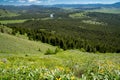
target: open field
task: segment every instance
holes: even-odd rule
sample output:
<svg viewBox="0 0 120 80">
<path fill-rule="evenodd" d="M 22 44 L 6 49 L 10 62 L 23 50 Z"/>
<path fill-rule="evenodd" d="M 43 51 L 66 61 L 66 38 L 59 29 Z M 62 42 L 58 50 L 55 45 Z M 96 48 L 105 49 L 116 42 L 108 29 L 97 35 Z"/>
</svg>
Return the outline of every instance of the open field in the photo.
<svg viewBox="0 0 120 80">
<path fill-rule="evenodd" d="M 69 17 L 74 18 L 88 18 L 88 15 L 87 17 L 85 12 L 82 12 L 78 13 L 70 14 Z"/>
<path fill-rule="evenodd" d="M 103 54 L 97 53 L 96 54 L 92 53 L 82 52 L 78 50 L 72 50 L 60 51 L 53 55 L 44 55 L 48 49 L 48 48 L 53 51 L 57 48 L 47 44 L 45 44 L 40 42 L 30 41 L 26 39 L 22 39 L 17 37 L 6 34 L 4 34 L 0 33 L 0 79 L 3 80 L 7 79 L 11 80 L 16 79 L 22 79 L 27 80 L 25 79 L 34 80 L 89 80 L 102 80 L 106 79 L 111 80 L 119 80 L 120 78 L 120 54 L 112 53 L 114 54 L 108 53 Z"/>
<path fill-rule="evenodd" d="M 95 21 L 91 20 L 82 20 L 82 22 L 88 24 L 101 25 L 108 25 L 102 22 L 98 22 L 94 20 Z"/>
<path fill-rule="evenodd" d="M 22 23 L 26 21 L 25 19 L 23 20 L 0 20 L 0 23 L 4 24 L 15 23 Z"/>
<path fill-rule="evenodd" d="M 120 8 L 101 8 L 101 9 L 89 10 L 86 12 L 97 12 L 106 13 L 119 14 L 120 14 Z"/>
</svg>

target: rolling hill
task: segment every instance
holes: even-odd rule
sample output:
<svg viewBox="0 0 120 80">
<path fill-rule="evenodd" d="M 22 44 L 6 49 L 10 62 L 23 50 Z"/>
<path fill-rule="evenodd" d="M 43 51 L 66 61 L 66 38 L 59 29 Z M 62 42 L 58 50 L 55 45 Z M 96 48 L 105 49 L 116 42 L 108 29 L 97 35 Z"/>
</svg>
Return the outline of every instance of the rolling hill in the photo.
<svg viewBox="0 0 120 80">
<path fill-rule="evenodd" d="M 53 5 L 54 7 L 65 8 L 76 8 L 79 9 L 77 8 L 81 9 L 83 8 L 84 9 L 91 9 L 105 7 L 106 8 L 110 7 L 108 8 L 112 7 L 110 8 L 120 8 L 120 2 L 116 2 L 118 3 L 110 4 L 98 4 L 100 3 L 92 4 L 59 4 Z"/>
<path fill-rule="evenodd" d="M 0 33 L 0 53 L 13 54 L 17 54 L 18 53 L 22 54 L 26 53 L 27 54 L 32 54 L 30 53 L 34 54 L 39 53 L 43 53 L 49 48 L 53 50 L 56 48 L 54 47 L 49 45 L 44 43 L 44 44 L 40 42 L 30 41 L 26 39 L 24 39 L 10 35 L 6 34 Z M 39 51 L 40 50 L 42 51 Z"/>
<path fill-rule="evenodd" d="M 120 14 L 112 14 L 115 13 L 120 13 L 119 9 L 120 3 L 116 3 L 114 4 L 76 4 L 70 4 L 48 5 L 38 5 L 22 6 L 4 5 L 0 5 L 0 80 L 120 80 L 120 44 L 119 46 L 120 40 Z M 54 14 L 54 18 L 49 18 L 50 14 Z M 86 10 L 90 10 L 90 12 L 85 12 Z M 97 10 L 92 12 L 91 10 Z M 21 14 L 19 15 L 15 13 Z"/>
<path fill-rule="evenodd" d="M 120 14 L 120 8 L 102 8 L 98 9 L 88 10 L 88 12 L 98 12 L 103 13 L 116 14 Z"/>
<path fill-rule="evenodd" d="M 41 11 L 46 10 L 52 10 L 50 11 L 54 10 L 52 11 L 57 10 L 59 10 L 61 8 L 70 8 L 85 9 L 94 9 L 99 8 L 97 9 L 105 7 L 103 8 L 120 8 L 120 2 L 116 2 L 118 3 L 108 4 L 98 4 L 100 3 L 92 4 L 62 4 L 48 5 L 31 5 L 27 6 L 23 5 L 25 6 L 21 6 L 7 5 L 0 5 L 0 8 L 5 9 L 12 11 L 16 11 L 19 12 L 23 10 L 28 10 L 26 11 L 33 10 L 38 10 L 36 11 L 41 10 Z"/>
<path fill-rule="evenodd" d="M 0 17 L 7 17 L 18 16 L 18 14 L 11 12 L 5 9 L 1 9 L 0 7 Z"/>
<path fill-rule="evenodd" d="M 79 79 L 85 80 L 83 79 L 88 80 L 88 79 L 92 80 L 97 78 L 98 79 L 103 79 L 107 76 L 109 76 L 105 79 L 113 79 L 119 80 L 119 72 L 120 68 L 119 65 L 120 61 L 120 57 L 119 54 L 112 54 L 108 53 L 104 54 L 94 54 L 92 53 L 90 54 L 86 52 L 82 52 L 78 50 L 68 50 L 60 52 L 54 55 L 43 55 L 43 53 L 45 53 L 48 48 L 52 50 L 56 49 L 53 46 L 39 42 L 31 41 L 17 37 L 6 34 L 0 33 L 0 76 L 1 80 L 10 79 L 8 80 L 17 79 L 23 79 L 46 80 L 60 80 L 58 79 L 67 80 L 81 80 Z M 38 51 L 39 48 L 42 51 Z M 93 75 L 90 74 L 92 73 Z M 93 76 L 95 75 L 96 77 Z"/>
</svg>

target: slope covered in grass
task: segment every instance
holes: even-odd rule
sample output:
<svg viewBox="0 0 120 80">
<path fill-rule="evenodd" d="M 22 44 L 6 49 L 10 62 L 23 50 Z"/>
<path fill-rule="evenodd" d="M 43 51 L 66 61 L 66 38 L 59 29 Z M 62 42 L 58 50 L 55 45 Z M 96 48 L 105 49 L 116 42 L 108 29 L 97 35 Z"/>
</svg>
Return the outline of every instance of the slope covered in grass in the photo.
<svg viewBox="0 0 120 80">
<path fill-rule="evenodd" d="M 120 14 L 120 8 L 102 8 L 100 9 L 88 10 L 88 13 L 90 11 L 91 12 L 95 12 L 106 13 L 119 14 Z"/>
<path fill-rule="evenodd" d="M 50 45 L 39 42 L 31 41 L 6 34 L 0 33 L 0 79 L 3 80 L 10 80 L 17 79 L 30 80 L 101 80 L 99 79 L 103 80 L 105 79 L 110 80 L 114 80 L 112 79 L 119 80 L 120 78 L 120 65 L 119 67 L 120 59 L 120 54 L 112 53 L 101 54 L 101 53 L 96 54 L 84 52 L 82 52 L 78 50 L 69 50 L 56 52 L 58 53 L 54 55 L 44 55 L 41 53 L 45 53 L 48 49 L 49 48 L 50 50 L 54 50 L 57 48 Z M 40 48 L 40 52 L 39 50 Z M 27 53 L 27 57 L 26 55 Z"/>
<path fill-rule="evenodd" d="M 18 14 L 11 12 L 5 9 L 0 9 L 0 17 L 9 17 L 18 16 Z"/>
<path fill-rule="evenodd" d="M 27 53 L 25 54 L 30 53 L 34 53 L 32 54 L 44 52 L 49 48 L 52 49 L 54 49 L 56 48 L 47 44 L 42 43 L 40 42 L 30 41 L 26 39 L 24 39 L 17 37 L 6 34 L 0 33 L 0 53 L 12 53 L 10 54 L 22 53 L 20 54 Z"/>
<path fill-rule="evenodd" d="M 111 53 L 103 54 L 97 54 L 81 52 L 78 50 L 69 50 L 61 52 L 60 52 L 55 55 L 45 55 L 37 54 L 33 56 L 33 55 L 24 56 L 20 55 L 13 54 L 12 56 L 0 56 L 0 74 L 1 76 L 0 76 L 1 80 L 8 79 L 10 80 L 15 79 L 22 79 L 44 80 L 101 80 L 99 79 L 103 80 L 105 79 L 110 80 L 114 80 L 112 79 L 119 80 L 120 78 L 120 74 L 119 76 L 120 70 L 120 65 L 119 67 L 120 59 L 120 55 L 118 54 L 109 54 Z M 6 63 L 5 61 L 6 59 Z"/>
<path fill-rule="evenodd" d="M 22 23 L 26 21 L 26 19 L 22 19 L 24 20 L 0 20 L 0 23 L 5 24 L 18 23 Z"/>
</svg>

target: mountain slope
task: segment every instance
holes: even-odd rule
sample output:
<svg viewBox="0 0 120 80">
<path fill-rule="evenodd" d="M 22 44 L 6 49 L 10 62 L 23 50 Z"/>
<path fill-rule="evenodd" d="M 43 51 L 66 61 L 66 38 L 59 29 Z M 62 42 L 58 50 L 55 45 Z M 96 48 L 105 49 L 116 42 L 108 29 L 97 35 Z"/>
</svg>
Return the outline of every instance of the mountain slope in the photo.
<svg viewBox="0 0 120 80">
<path fill-rule="evenodd" d="M 113 6 L 117 8 L 120 8 L 120 2 L 118 2 L 112 5 Z"/>
<path fill-rule="evenodd" d="M 48 48 L 53 49 L 54 49 L 56 48 L 50 45 L 46 44 L 40 42 L 30 41 L 29 40 L 20 38 L 6 34 L 0 33 L 0 53 L 12 53 L 10 54 L 19 53 L 24 54 L 24 53 L 28 54 L 26 53 L 34 53 L 32 54 L 39 53 L 44 53 Z M 41 51 L 39 51 L 40 48 Z"/>
<path fill-rule="evenodd" d="M 23 54 L 16 54 L 12 53 L 10 54 L 0 53 L 0 79 L 3 80 L 13 80 L 13 79 L 17 80 L 21 79 L 25 80 L 29 79 L 38 80 L 85 80 L 83 79 L 89 80 L 93 80 L 96 78 L 99 80 L 101 79 L 104 80 L 104 79 L 107 75 L 107 78 L 105 79 L 112 80 L 119 80 L 120 76 L 119 77 L 120 69 L 120 65 L 119 67 L 120 59 L 120 55 L 118 54 L 112 54 L 108 53 L 104 54 L 95 54 L 91 53 L 81 52 L 78 50 L 67 50 L 58 53 L 55 55 L 46 55 L 36 54 L 34 55 L 30 54 L 27 56 L 25 56 L 27 53 L 25 55 Z M 37 52 L 34 47 L 40 45 L 38 46 L 42 46 L 41 49 L 46 49 L 47 45 L 49 48 L 49 45 L 43 44 L 42 43 L 38 44 L 38 42 L 35 42 L 22 39 L 12 36 L 5 34 L 1 34 L 0 32 L 0 51 L 1 49 L 1 48 L 5 50 L 5 49 L 10 51 L 9 47 L 10 48 L 13 48 L 11 49 L 19 51 L 22 53 L 23 50 L 24 52 L 24 48 L 27 47 L 33 50 L 30 50 L 33 51 Z M 30 51 L 28 53 L 32 53 Z M 94 79 L 94 75 L 96 76 Z M 21 52 L 20 50 L 21 47 Z M 90 74 L 92 73 L 93 75 Z M 5 46 L 6 45 L 8 46 Z"/>
<path fill-rule="evenodd" d="M 95 4 L 59 4 L 53 5 L 54 7 L 65 8 L 82 8 L 85 9 L 83 8 L 87 9 L 91 9 L 105 7 L 106 8 L 110 7 L 115 8 L 120 8 L 120 2 L 116 2 L 118 3 L 110 4 L 97 4 L 99 3 Z"/>
<path fill-rule="evenodd" d="M 9 10 L 12 11 L 16 11 L 14 12 L 19 11 L 17 12 L 24 10 L 37 10 L 35 11 L 42 10 L 53 10 L 53 12 L 55 8 L 55 10 L 59 10 L 59 8 L 84 8 L 82 9 L 86 8 L 84 9 L 89 8 L 87 9 L 95 8 L 108 7 L 116 8 L 120 8 L 120 2 L 116 2 L 118 3 L 108 4 L 98 4 L 100 3 L 92 4 L 62 4 L 48 5 L 35 5 L 25 6 L 21 6 L 7 5 L 0 5 L 0 8 L 3 9 Z"/>
<path fill-rule="evenodd" d="M 5 9 L 0 9 L 0 17 L 8 17 L 17 16 L 18 14 L 11 12 Z"/>
</svg>

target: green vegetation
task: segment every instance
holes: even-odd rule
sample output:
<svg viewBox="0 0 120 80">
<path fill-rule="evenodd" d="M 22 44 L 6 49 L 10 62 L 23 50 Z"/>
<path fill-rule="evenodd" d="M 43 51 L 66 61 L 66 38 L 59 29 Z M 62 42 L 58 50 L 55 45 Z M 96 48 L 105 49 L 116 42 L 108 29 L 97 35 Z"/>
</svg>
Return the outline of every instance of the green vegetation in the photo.
<svg viewBox="0 0 120 80">
<path fill-rule="evenodd" d="M 0 17 L 9 17 L 18 16 L 18 14 L 14 13 L 4 9 L 0 9 Z"/>
<path fill-rule="evenodd" d="M 113 14 L 94 12 L 90 12 L 80 11 L 83 9 L 63 9 L 51 7 L 45 7 L 33 5 L 29 7 L 28 6 L 16 7 L 17 6 L 12 7 L 10 12 L 15 11 L 21 15 L 9 17 L 8 10 L 2 9 L 6 14 L 1 14 L 5 17 L 0 17 L 0 80 L 120 80 L 120 44 L 119 46 L 120 40 L 120 14 Z M 49 19 L 49 15 L 53 13 L 55 18 Z M 88 10 L 87 8 L 84 10 Z M 99 8 L 94 8 L 97 9 Z"/>
<path fill-rule="evenodd" d="M 92 53 L 82 52 L 78 50 L 68 50 L 60 52 L 56 52 L 58 53 L 54 55 L 44 55 L 48 50 L 49 49 L 54 51 L 56 48 L 52 46 L 38 42 L 26 40 L 27 39 L 23 39 L 6 34 L 0 33 L 0 43 L 1 41 L 0 48 L 1 52 L 0 53 L 0 79 L 3 80 L 7 79 L 11 80 L 16 79 L 30 79 L 39 80 L 37 79 L 44 80 L 86 80 L 90 79 L 88 80 L 98 79 L 96 80 L 105 79 L 112 80 L 114 79 L 119 80 L 120 78 L 120 67 L 119 65 L 120 61 L 120 54 L 113 53 L 115 54 L 108 53 L 104 54 L 97 53 L 95 54 Z M 26 49 L 29 48 L 29 50 Z M 4 52 L 6 51 L 8 51 L 8 52 Z M 15 54 L 18 53 L 20 54 Z"/>
<path fill-rule="evenodd" d="M 2 24 L 6 24 L 15 23 L 22 23 L 28 20 L 23 19 L 25 20 L 0 20 L 1 25 Z"/>
<path fill-rule="evenodd" d="M 0 32 L 10 34 L 12 34 L 12 29 L 5 26 L 4 25 L 0 25 Z"/>
<path fill-rule="evenodd" d="M 45 55 L 50 55 L 57 54 L 57 53 L 62 51 L 62 49 L 58 48 L 57 47 L 54 51 L 48 48 L 48 49 L 45 53 Z"/>
<path fill-rule="evenodd" d="M 45 17 L 47 18 L 43 18 L 40 20 L 48 20 L 53 19 L 49 17 Z"/>
<path fill-rule="evenodd" d="M 115 53 L 113 52 L 119 53 L 120 51 L 120 47 L 119 43 L 120 41 L 119 36 L 120 32 L 119 31 L 120 27 L 119 23 L 120 19 L 119 20 L 119 15 L 108 14 L 98 13 L 88 13 L 87 16 L 90 16 L 90 18 L 84 19 L 86 18 L 80 19 L 70 19 L 72 18 L 64 19 L 58 19 L 42 20 L 30 20 L 23 23 L 12 24 L 8 24 L 5 26 L 8 26 L 13 29 L 13 34 L 16 34 L 16 32 L 20 32 L 20 34 L 27 34 L 30 40 L 39 40 L 43 42 L 43 43 L 47 43 L 52 45 L 54 46 L 58 46 L 63 49 L 65 50 L 68 49 L 79 49 L 83 48 L 85 51 L 90 52 L 96 52 L 98 51 L 102 53 L 111 52 Z M 112 40 L 114 39 L 115 41 Z M 113 20 L 115 21 L 112 21 Z"/>
<path fill-rule="evenodd" d="M 89 17 L 85 15 L 88 13 L 84 12 L 79 12 L 81 13 L 74 13 L 69 15 L 69 17 L 74 18 L 87 18 Z"/>
<path fill-rule="evenodd" d="M 101 8 L 99 9 L 89 10 L 86 12 L 96 12 L 107 13 L 120 14 L 120 8 Z"/>
<path fill-rule="evenodd" d="M 19 36 L 17 37 L 4 33 L 0 33 L 0 43 L 1 41 L 0 48 L 0 78 L 1 80 L 8 79 L 10 80 L 15 79 L 32 79 L 39 80 L 37 79 L 48 80 L 86 80 L 90 79 L 91 80 L 96 79 L 100 80 L 101 79 L 109 79 L 113 80 L 114 79 L 119 80 L 120 78 L 119 71 L 120 73 L 120 65 L 119 67 L 120 59 L 120 54 L 112 53 L 104 53 L 106 54 L 98 53 L 94 54 L 96 53 L 80 52 L 82 51 L 86 51 L 82 48 L 79 50 L 71 50 L 61 51 L 60 48 L 57 48 L 47 44 L 36 41 L 31 41 L 27 39 L 20 38 Z M 16 33 L 17 36 L 20 33 Z M 50 55 L 53 54 L 55 55 Z M 47 56 L 46 54 L 47 52 Z"/>
<path fill-rule="evenodd" d="M 46 52 L 46 51 L 48 48 L 51 49 L 55 50 L 55 47 L 53 47 L 49 45 L 44 43 L 44 44 L 40 42 L 31 41 L 17 37 L 11 36 L 7 34 L 4 34 L 0 33 L 0 53 L 4 53 L 8 54 L 12 53 L 10 54 L 26 54 L 24 53 L 29 54 L 33 54 L 37 53 Z M 41 49 L 41 51 L 38 50 Z"/>
<path fill-rule="evenodd" d="M 95 21 L 91 20 L 84 20 L 81 22 L 88 24 L 101 25 L 108 25 L 102 22 L 98 22 L 94 20 Z"/>
</svg>

